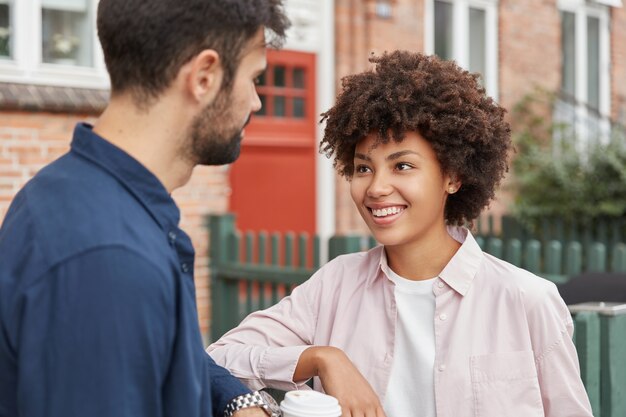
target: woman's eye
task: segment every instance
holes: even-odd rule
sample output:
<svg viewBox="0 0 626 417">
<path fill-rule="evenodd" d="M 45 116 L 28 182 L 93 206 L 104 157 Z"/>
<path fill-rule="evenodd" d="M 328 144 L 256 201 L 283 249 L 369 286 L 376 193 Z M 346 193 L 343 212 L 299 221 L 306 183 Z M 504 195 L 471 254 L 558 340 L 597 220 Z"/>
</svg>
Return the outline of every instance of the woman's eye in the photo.
<svg viewBox="0 0 626 417">
<path fill-rule="evenodd" d="M 364 165 L 359 165 L 355 166 L 355 173 L 362 174 L 362 173 L 366 173 L 370 171 L 369 167 L 368 167 Z"/>
<path fill-rule="evenodd" d="M 412 166 L 410 164 L 406 163 L 399 163 L 396 165 L 396 169 L 401 170 L 407 170 L 412 168 Z"/>
</svg>

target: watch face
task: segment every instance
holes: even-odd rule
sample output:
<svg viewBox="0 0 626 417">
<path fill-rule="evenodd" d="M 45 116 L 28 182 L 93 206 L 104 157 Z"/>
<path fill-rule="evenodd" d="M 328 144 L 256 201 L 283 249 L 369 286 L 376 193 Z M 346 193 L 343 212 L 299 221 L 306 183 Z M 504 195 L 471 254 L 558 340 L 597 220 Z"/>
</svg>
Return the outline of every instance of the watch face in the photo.
<svg viewBox="0 0 626 417">
<path fill-rule="evenodd" d="M 259 393 L 267 405 L 271 414 L 272 417 L 281 415 L 281 411 L 279 406 L 275 399 L 268 393 L 265 391 L 260 391 Z"/>
</svg>

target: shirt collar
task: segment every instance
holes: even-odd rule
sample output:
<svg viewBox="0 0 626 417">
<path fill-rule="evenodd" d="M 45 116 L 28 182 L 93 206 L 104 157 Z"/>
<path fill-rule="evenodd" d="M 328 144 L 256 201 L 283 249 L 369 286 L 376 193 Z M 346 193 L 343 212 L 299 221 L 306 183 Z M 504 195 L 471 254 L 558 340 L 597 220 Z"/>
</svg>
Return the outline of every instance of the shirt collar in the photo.
<svg viewBox="0 0 626 417">
<path fill-rule="evenodd" d="M 448 233 L 462 245 L 440 274 L 439 277 L 447 284 L 460 294 L 464 296 L 469 289 L 476 275 L 484 257 L 482 250 L 472 235 L 467 228 L 454 226 L 448 226 Z"/>
<path fill-rule="evenodd" d="M 75 128 L 71 148 L 71 152 L 76 154 L 96 165 L 118 180 L 142 205 L 160 226 L 165 231 L 177 227 L 180 217 L 180 212 L 174 201 L 158 178 L 137 160 L 105 139 L 93 132 L 93 127 L 86 123 L 78 123 Z"/>
<path fill-rule="evenodd" d="M 467 228 L 454 226 L 448 226 L 447 230 L 451 237 L 458 241 L 462 245 L 444 268 L 439 275 L 442 280 L 461 295 L 465 295 L 469 289 L 483 260 L 483 251 Z M 372 249 L 372 254 L 378 261 L 377 269 L 370 279 L 369 285 L 372 285 L 375 280 L 382 277 L 387 277 L 387 272 L 389 268 L 385 251 L 382 245 Z"/>
</svg>

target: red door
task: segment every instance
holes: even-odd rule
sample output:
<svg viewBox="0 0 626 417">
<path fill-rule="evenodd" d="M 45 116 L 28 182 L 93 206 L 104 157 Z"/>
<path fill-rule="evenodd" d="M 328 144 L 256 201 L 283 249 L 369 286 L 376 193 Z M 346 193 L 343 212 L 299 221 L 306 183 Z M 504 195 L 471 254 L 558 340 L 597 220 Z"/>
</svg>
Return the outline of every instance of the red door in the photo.
<svg viewBox="0 0 626 417">
<path fill-rule="evenodd" d="M 315 163 L 317 152 L 315 129 L 318 117 L 315 113 L 315 55 L 308 53 L 268 50 L 268 68 L 257 88 L 263 107 L 261 111 L 254 115 L 251 122 L 246 128 L 240 157 L 231 167 L 230 176 L 232 191 L 229 209 L 237 215 L 237 223 L 240 230 L 290 231 L 315 233 Z"/>
</svg>

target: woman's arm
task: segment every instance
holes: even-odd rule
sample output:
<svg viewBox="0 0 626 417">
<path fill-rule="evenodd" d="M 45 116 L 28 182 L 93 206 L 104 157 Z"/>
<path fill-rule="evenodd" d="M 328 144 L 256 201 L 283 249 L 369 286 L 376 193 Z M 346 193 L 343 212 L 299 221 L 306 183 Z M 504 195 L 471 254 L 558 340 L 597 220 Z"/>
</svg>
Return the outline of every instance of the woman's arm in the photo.
<svg viewBox="0 0 626 417">
<path fill-rule="evenodd" d="M 314 376 L 318 376 L 326 393 L 337 398 L 342 408 L 342 416 L 354 416 L 381 417 L 385 416 L 380 400 L 370 385 L 342 350 L 331 346 L 317 346 L 309 348 L 302 352 L 294 374 L 294 380 L 308 379 Z"/>
<path fill-rule="evenodd" d="M 543 405 L 546 417 L 592 417 L 592 412 L 589 400 L 584 386 L 580 377 L 579 363 L 575 347 L 572 339 L 573 325 L 570 313 L 554 285 L 550 285 L 544 296 L 528 313 L 528 317 Z"/>
</svg>

